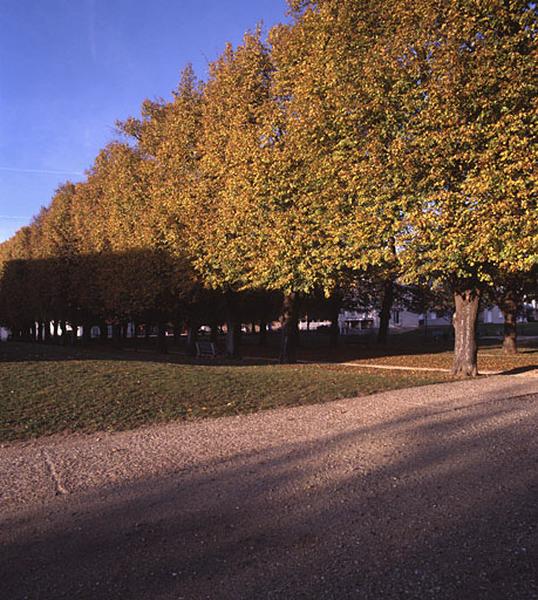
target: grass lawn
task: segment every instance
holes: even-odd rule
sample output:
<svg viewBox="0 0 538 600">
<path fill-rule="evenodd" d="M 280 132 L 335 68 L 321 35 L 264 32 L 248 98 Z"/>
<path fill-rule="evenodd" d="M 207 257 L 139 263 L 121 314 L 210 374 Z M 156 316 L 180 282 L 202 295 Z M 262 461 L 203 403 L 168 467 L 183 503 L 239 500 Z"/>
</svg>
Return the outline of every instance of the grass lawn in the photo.
<svg viewBox="0 0 538 600">
<path fill-rule="evenodd" d="M 0 345 L 0 441 L 4 442 L 61 432 L 129 429 L 151 423 L 240 414 L 271 408 L 323 402 L 381 391 L 444 381 L 448 378 L 442 373 L 361 370 L 335 365 L 196 365 L 162 361 L 157 356 L 140 358 L 123 353 L 98 355 L 54 347 L 50 348 L 27 344 L 6 343 Z"/>
<path fill-rule="evenodd" d="M 479 371 L 507 372 L 513 370 L 520 370 L 538 368 L 538 348 L 520 348 L 517 355 L 505 355 L 499 347 L 481 346 L 478 352 L 478 365 Z M 352 361 L 361 364 L 394 365 L 412 367 L 422 367 L 451 369 L 454 355 L 452 350 L 441 350 L 436 352 L 408 353 L 404 350 L 397 354 L 381 356 L 370 356 Z"/>
</svg>

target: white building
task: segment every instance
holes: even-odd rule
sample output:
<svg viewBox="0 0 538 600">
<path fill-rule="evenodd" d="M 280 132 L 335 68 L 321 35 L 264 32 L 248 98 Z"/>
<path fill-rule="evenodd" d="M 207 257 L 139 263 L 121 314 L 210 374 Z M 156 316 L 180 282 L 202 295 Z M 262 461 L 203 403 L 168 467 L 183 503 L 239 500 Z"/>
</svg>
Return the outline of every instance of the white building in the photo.
<svg viewBox="0 0 538 600">
<path fill-rule="evenodd" d="M 426 315 L 422 314 L 418 314 L 405 309 L 394 308 L 391 312 L 389 323 L 389 328 L 394 331 L 403 331 L 417 328 L 424 325 L 431 327 L 449 325 L 451 321 L 450 315 L 440 315 L 433 311 L 429 311 Z M 360 334 L 366 331 L 379 328 L 380 324 L 379 312 L 374 310 L 368 311 L 361 311 L 343 310 L 339 316 L 339 327 L 341 334 L 346 335 Z"/>
<path fill-rule="evenodd" d="M 390 312 L 389 329 L 394 333 L 401 331 L 407 331 L 424 326 L 431 328 L 448 326 L 452 324 L 452 313 L 446 313 L 442 314 L 433 310 L 423 314 L 415 313 L 405 309 L 395 308 Z M 341 310 L 338 321 L 339 328 L 341 335 L 360 335 L 379 328 L 380 322 L 379 312 L 375 310 Z M 478 317 L 478 323 L 495 324 L 501 325 L 505 322 L 502 312 L 498 306 L 494 306 L 480 310 Z M 525 304 L 523 316 L 518 317 L 518 322 L 525 322 L 529 320 L 538 320 L 538 306 L 536 300 Z M 315 330 L 321 327 L 330 327 L 330 321 L 315 321 L 309 322 L 302 320 L 299 325 L 300 330 Z"/>
</svg>

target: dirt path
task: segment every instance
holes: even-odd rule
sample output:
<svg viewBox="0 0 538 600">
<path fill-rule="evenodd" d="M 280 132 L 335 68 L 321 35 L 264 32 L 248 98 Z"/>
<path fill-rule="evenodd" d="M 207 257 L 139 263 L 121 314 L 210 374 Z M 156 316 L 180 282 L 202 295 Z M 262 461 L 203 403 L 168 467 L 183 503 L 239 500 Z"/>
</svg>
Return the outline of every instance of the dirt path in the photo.
<svg viewBox="0 0 538 600">
<path fill-rule="evenodd" d="M 417 388 L 331 403 L 181 425 L 175 424 L 122 433 L 50 438 L 0 447 L 0 498 L 2 514 L 0 529 L 0 595 L 7 600 L 73 598 L 104 599 L 274 599 L 316 598 L 397 599 L 538 599 L 538 378 L 498 377 Z"/>
</svg>

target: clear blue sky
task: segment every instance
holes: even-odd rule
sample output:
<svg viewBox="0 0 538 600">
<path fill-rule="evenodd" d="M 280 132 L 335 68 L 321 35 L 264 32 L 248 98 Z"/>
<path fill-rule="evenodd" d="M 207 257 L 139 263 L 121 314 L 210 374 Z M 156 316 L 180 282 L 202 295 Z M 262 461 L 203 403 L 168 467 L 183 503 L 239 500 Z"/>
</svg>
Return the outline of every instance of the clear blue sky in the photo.
<svg viewBox="0 0 538 600">
<path fill-rule="evenodd" d="M 114 120 L 137 114 L 143 98 L 168 97 L 178 82 L 180 70 L 190 61 L 200 77 L 205 77 L 208 63 L 217 57 L 226 42 L 239 43 L 244 33 L 262 20 L 266 28 L 285 19 L 286 0 L 0 0 L 0 242 L 11 235 L 21 226 L 28 223 L 41 206 L 48 204 L 55 189 L 65 180 L 77 181 L 91 164 L 99 149 L 114 137 Z"/>
</svg>

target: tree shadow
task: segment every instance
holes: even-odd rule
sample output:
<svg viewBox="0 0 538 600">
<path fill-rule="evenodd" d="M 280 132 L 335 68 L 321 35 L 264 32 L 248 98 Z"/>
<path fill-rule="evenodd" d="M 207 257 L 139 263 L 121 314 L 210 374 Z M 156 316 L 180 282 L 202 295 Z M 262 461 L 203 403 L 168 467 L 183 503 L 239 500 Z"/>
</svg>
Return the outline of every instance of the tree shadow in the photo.
<svg viewBox="0 0 538 600">
<path fill-rule="evenodd" d="M 537 396 L 514 396 L 516 388 L 507 384 L 504 400 L 484 399 L 410 406 L 405 403 L 382 408 L 360 403 L 343 417 L 328 416 L 323 434 L 308 412 L 289 411 L 270 443 L 245 442 L 240 424 L 209 440 L 199 439 L 219 458 L 202 461 L 185 469 L 180 460 L 162 475 L 61 499 L 39 511 L 12 516 L 3 522 L 3 594 L 9 598 L 236 598 L 483 599 L 536 599 L 538 591 L 538 503 L 538 486 L 536 422 L 538 411 Z M 239 436 L 245 448 L 234 453 L 219 450 L 230 434 Z M 181 439 L 170 444 L 170 449 L 181 448 Z"/>
<path fill-rule="evenodd" d="M 537 371 L 538 371 L 538 366 L 534 365 L 529 365 L 506 370 L 499 374 L 504 375 L 515 375 L 532 372 Z"/>
<path fill-rule="evenodd" d="M 146 360 L 190 364 L 223 365 L 265 364 L 275 361 L 279 355 L 280 341 L 278 331 L 265 336 L 265 346 L 256 335 L 243 334 L 242 347 L 243 360 L 224 357 L 225 343 L 222 334 L 216 341 L 222 353 L 214 359 L 198 360 L 188 355 L 186 337 L 182 336 L 179 344 L 169 343 L 169 354 L 161 354 L 156 350 L 165 343 L 167 326 L 178 334 L 184 324 L 209 325 L 215 330 L 230 318 L 224 294 L 204 289 L 190 267 L 164 251 L 139 249 L 123 252 L 105 251 L 101 253 L 41 259 L 7 261 L 0 276 L 0 322 L 7 323 L 20 338 L 36 339 L 35 323 L 68 322 L 89 332 L 93 326 L 111 327 L 115 332 L 115 341 L 93 340 L 86 333 L 83 345 L 76 339 L 74 345 L 49 351 L 37 351 L 33 345 L 28 346 L 28 359 L 23 351 L 11 351 L 0 344 L 0 360 L 69 360 L 72 356 L 79 360 Z M 331 347 L 328 333 L 302 332 L 297 356 L 301 360 L 323 363 L 335 363 L 404 355 L 417 356 L 439 355 L 453 350 L 453 342 L 447 328 L 432 327 L 429 335 L 426 331 L 390 335 L 387 345 L 377 344 L 374 331 L 366 335 L 342 336 L 339 346 Z M 256 321 L 265 323 L 274 319 L 276 298 L 269 291 L 259 290 L 251 293 L 241 293 L 234 319 L 246 323 Z M 120 337 L 128 322 L 157 327 L 161 334 L 153 339 Z M 481 346 L 488 348 L 498 346 L 498 342 L 482 339 Z M 51 332 L 49 328 L 40 327 L 38 332 Z"/>
</svg>

